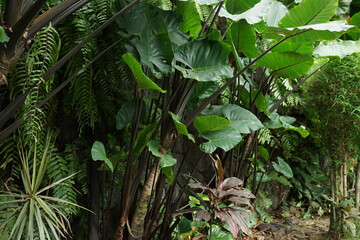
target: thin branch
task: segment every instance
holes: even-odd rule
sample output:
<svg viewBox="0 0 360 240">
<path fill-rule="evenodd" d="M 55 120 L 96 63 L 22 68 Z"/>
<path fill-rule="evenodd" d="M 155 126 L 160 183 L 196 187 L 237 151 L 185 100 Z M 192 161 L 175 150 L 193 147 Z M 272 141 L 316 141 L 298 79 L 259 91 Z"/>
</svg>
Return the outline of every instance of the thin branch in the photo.
<svg viewBox="0 0 360 240">
<path fill-rule="evenodd" d="M 242 74 L 253 65 L 261 58 L 268 53 L 274 48 L 290 37 L 285 37 L 281 39 L 281 40 L 265 51 L 263 53 L 253 60 L 241 70 L 237 73 L 230 79 L 219 89 L 210 96 L 203 101 L 185 121 L 184 124 L 188 127 L 194 120 L 206 107 L 208 105 L 215 99 L 230 85 Z"/>
<path fill-rule="evenodd" d="M 14 26 L 17 21 L 19 20 L 20 16 L 20 14 L 18 10 L 20 9 L 19 6 L 18 1 L 11 0 L 7 0 L 9 1 L 6 1 L 5 14 L 5 18 L 4 20 L 6 24 L 6 26 L 10 28 Z"/>
<path fill-rule="evenodd" d="M 327 61 L 319 67 L 313 72 L 305 78 L 301 80 L 300 80 L 298 84 L 294 85 L 292 90 L 288 92 L 279 100 L 269 109 L 270 114 L 271 113 L 277 109 L 278 109 L 281 104 L 293 93 L 307 80 L 311 77 L 317 72 L 320 70 L 331 61 L 330 59 Z"/>
<path fill-rule="evenodd" d="M 34 20 L 34 21 L 28 31 L 28 39 L 30 39 L 40 30 L 45 26 L 51 22 L 53 26 L 54 24 L 54 19 L 58 19 L 60 15 L 61 20 L 56 22 L 58 23 L 66 17 L 74 12 L 92 0 L 68 0 L 63 2 L 62 2 L 55 6 L 50 9 Z"/>
<path fill-rule="evenodd" d="M 134 0 L 134 1 L 130 3 L 100 26 L 89 35 L 81 42 L 77 45 L 71 50 L 53 66 L 44 76 L 44 80 L 46 80 L 60 68 L 73 56 L 85 45 L 104 29 L 112 23 L 120 16 L 127 11 L 132 7 L 137 4 L 140 0 Z"/>
<path fill-rule="evenodd" d="M 59 92 L 69 83 L 77 76 L 101 57 L 115 46 L 123 40 L 121 39 L 120 39 L 95 57 L 80 70 L 76 73 L 63 82 L 55 89 L 49 94 L 39 103 L 36 106 L 36 108 L 39 108 L 43 106 L 49 100 Z M 11 124 L 9 127 L 4 130 L 0 132 L 0 142 L 1 142 L 5 139 L 19 126 L 23 123 L 24 119 L 20 119 Z M 32 90 L 40 84 L 41 83 L 38 83 L 29 88 L 27 92 L 20 96 L 22 97 L 26 97 L 29 93 Z M 8 107 L 0 113 L 4 113 L 5 110 L 9 111 L 13 111 L 12 109 L 6 110 L 9 108 Z M 23 101 L 22 99 L 18 97 L 16 101 Z M 19 108 L 20 104 L 15 107 Z M 12 105 L 14 104 L 9 104 Z"/>
<path fill-rule="evenodd" d="M 12 30 L 9 34 L 10 40 L 8 44 L 7 45 L 7 52 L 11 57 L 15 55 L 16 46 L 23 36 L 25 32 L 28 27 L 33 21 L 40 11 L 45 3 L 46 3 L 46 0 L 38 0 L 33 4 L 15 24 Z"/>
</svg>

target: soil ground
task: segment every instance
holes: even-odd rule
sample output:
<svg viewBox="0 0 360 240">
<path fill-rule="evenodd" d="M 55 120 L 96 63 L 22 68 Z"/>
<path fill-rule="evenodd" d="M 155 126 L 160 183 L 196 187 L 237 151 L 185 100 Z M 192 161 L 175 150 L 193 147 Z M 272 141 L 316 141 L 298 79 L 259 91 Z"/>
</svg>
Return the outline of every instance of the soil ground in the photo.
<svg viewBox="0 0 360 240">
<path fill-rule="evenodd" d="M 296 217 L 284 218 L 280 219 L 276 219 L 271 223 L 258 223 L 253 232 L 253 238 L 244 238 L 247 240 L 253 239 L 256 240 L 326 240 L 331 240 L 327 234 L 329 227 L 329 217 L 323 216 L 321 217 L 315 217 L 311 219 L 302 220 Z"/>
</svg>

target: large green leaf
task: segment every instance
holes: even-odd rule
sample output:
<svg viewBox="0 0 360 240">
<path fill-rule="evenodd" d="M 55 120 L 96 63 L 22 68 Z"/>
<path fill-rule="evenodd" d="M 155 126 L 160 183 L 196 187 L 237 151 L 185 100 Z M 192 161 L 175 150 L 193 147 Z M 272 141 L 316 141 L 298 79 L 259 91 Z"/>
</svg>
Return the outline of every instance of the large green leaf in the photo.
<svg viewBox="0 0 360 240">
<path fill-rule="evenodd" d="M 266 55 L 257 62 L 256 67 L 266 66 L 272 70 L 272 74 L 283 77 L 292 78 L 296 78 L 301 76 L 308 72 L 313 63 L 313 58 L 307 55 L 303 55 L 293 52 L 273 52 Z"/>
<path fill-rule="evenodd" d="M 261 22 L 263 19 L 267 14 L 270 8 L 272 1 L 273 0 L 262 0 L 250 9 L 240 14 L 231 14 L 224 8 L 226 7 L 222 7 L 219 13 L 220 18 L 221 17 L 225 17 L 234 21 L 238 21 L 242 19 L 244 19 L 250 24 L 255 24 Z"/>
<path fill-rule="evenodd" d="M 296 27 L 306 25 L 311 25 L 315 24 L 328 22 L 333 16 L 337 8 L 338 4 L 338 0 L 304 0 L 297 6 L 293 8 L 280 20 L 279 25 L 281 27 Z"/>
<path fill-rule="evenodd" d="M 172 73 L 171 62 L 173 58 L 173 54 L 172 45 L 169 37 L 167 32 L 163 32 L 154 34 L 152 30 L 145 28 L 143 32 L 142 32 L 140 36 L 140 41 L 136 42 L 136 47 L 139 53 L 141 62 L 147 65 L 150 69 L 153 74 L 159 78 L 163 75 L 168 75 Z"/>
<path fill-rule="evenodd" d="M 152 135 L 156 128 L 156 124 L 152 124 L 145 126 L 138 134 L 135 143 L 134 152 L 136 156 L 139 156 L 147 144 L 150 140 L 152 136 Z"/>
<path fill-rule="evenodd" d="M 255 99 L 255 106 L 261 111 L 267 115 L 271 114 L 270 113 L 268 110 L 269 104 L 269 100 L 257 89 L 253 91 L 251 95 L 252 95 L 252 99 Z"/>
<path fill-rule="evenodd" d="M 230 126 L 231 122 L 228 120 L 226 118 L 215 115 L 208 115 L 206 116 L 198 116 L 194 121 L 194 126 L 198 131 L 199 133 L 203 133 L 213 131 L 229 128 L 230 128 Z"/>
<path fill-rule="evenodd" d="M 267 25 L 273 27 L 278 27 L 278 22 L 287 14 L 288 10 L 281 2 L 274 1 L 271 5 L 269 10 L 266 16 L 265 15 L 266 23 Z"/>
<path fill-rule="evenodd" d="M 112 172 L 114 169 L 112 162 L 107 158 L 107 157 L 104 145 L 103 143 L 99 141 L 95 141 L 91 149 L 91 155 L 93 160 L 96 161 L 104 161 L 104 162 L 110 169 Z"/>
<path fill-rule="evenodd" d="M 242 137 L 239 133 L 239 132 L 234 129 L 230 128 L 231 129 L 223 129 L 215 131 L 207 132 L 200 135 L 203 139 L 204 138 L 208 140 L 208 142 L 203 143 L 200 145 L 200 149 L 206 153 L 212 154 L 217 148 L 220 148 L 224 150 L 224 151 L 228 151 L 234 147 L 241 141 Z"/>
<path fill-rule="evenodd" d="M 122 58 L 125 63 L 129 66 L 137 82 L 140 89 L 151 89 L 159 91 L 163 93 L 167 91 L 163 90 L 155 83 L 148 77 L 145 74 L 142 70 L 141 64 L 137 61 L 131 53 L 127 53 L 123 55 L 122 54 Z"/>
<path fill-rule="evenodd" d="M 226 9 L 227 11 L 232 14 L 239 14 L 244 12 L 254 7 L 260 0 L 249 0 L 245 1 L 233 0 L 227 0 L 225 1 Z"/>
<path fill-rule="evenodd" d="M 314 55 L 318 57 L 328 57 L 333 56 L 342 58 L 346 56 L 350 55 L 354 53 L 360 52 L 360 40 L 356 41 L 345 41 L 338 39 L 340 40 L 331 41 L 327 42 L 323 42 L 314 49 Z"/>
<path fill-rule="evenodd" d="M 147 147 L 148 146 L 150 152 L 155 156 L 161 158 L 161 160 L 159 166 L 161 168 L 171 167 L 172 166 L 176 164 L 177 160 L 170 155 L 172 154 L 166 153 L 168 154 L 163 154 L 159 152 L 159 145 L 160 147 L 159 141 L 153 140 L 152 140 L 147 143 Z"/>
<path fill-rule="evenodd" d="M 203 41 L 195 41 L 184 45 L 180 47 L 175 53 L 173 64 L 175 68 L 182 72 L 184 77 L 189 78 L 195 79 L 199 81 L 217 81 L 228 78 L 232 77 L 233 73 L 232 69 L 228 63 L 228 57 L 230 50 L 228 49 L 222 44 L 216 41 L 201 40 Z M 184 64 L 185 66 L 181 65 Z"/>
<path fill-rule="evenodd" d="M 284 28 L 268 27 L 264 32 L 264 37 L 267 38 L 278 39 L 284 36 L 289 37 L 288 41 L 304 43 L 308 43 L 321 40 L 334 40 L 338 38 L 346 32 L 355 27 L 351 25 L 346 25 L 344 21 L 333 21 L 331 22 L 304 26 L 292 28 Z"/>
<path fill-rule="evenodd" d="M 201 5 L 211 5 L 216 4 L 224 0 L 197 0 L 195 1 Z"/>
<path fill-rule="evenodd" d="M 223 107 L 223 114 L 231 121 L 231 125 L 237 132 L 242 133 L 248 134 L 261 128 L 263 125 L 257 117 L 251 112 L 245 109 L 233 104 L 228 104 Z"/>
<path fill-rule="evenodd" d="M 274 128 L 272 129 L 280 128 L 284 128 L 287 130 L 292 130 L 298 132 L 301 136 L 305 138 L 306 137 L 310 134 L 309 133 L 304 127 L 296 127 L 292 125 L 291 124 L 296 121 L 296 119 L 292 117 L 285 116 L 281 116 L 277 113 L 271 113 L 269 116 L 270 119 L 266 121 L 264 123 L 267 128 Z"/>
<path fill-rule="evenodd" d="M 251 58 L 257 57 L 259 53 L 259 52 L 256 46 L 256 34 L 253 26 L 249 24 L 244 20 L 241 20 L 232 24 L 229 33 L 231 36 L 232 41 L 234 45 L 238 52 L 240 52 L 244 53 L 246 57 Z"/>
<path fill-rule="evenodd" d="M 272 52 L 295 52 L 301 54 L 307 55 L 311 55 L 313 53 L 314 45 L 311 41 L 311 43 L 296 43 L 289 41 L 285 41 L 283 42 L 274 48 L 273 47 Z"/>
<path fill-rule="evenodd" d="M 360 12 L 359 12 L 355 14 L 351 17 L 350 24 L 350 25 L 354 25 L 358 27 L 359 29 L 360 27 Z M 352 39 L 353 40 L 359 40 L 360 38 L 360 31 L 354 32 L 349 31 L 351 32 L 348 33 L 349 35 Z"/>
<path fill-rule="evenodd" d="M 195 1 L 191 0 L 189 1 L 178 1 L 176 4 L 177 12 L 179 12 L 183 17 L 183 21 L 180 25 L 180 29 L 184 32 L 189 34 L 189 36 L 193 38 L 197 38 L 202 28 L 199 12 L 198 12 Z"/>
<path fill-rule="evenodd" d="M 188 133 L 187 127 L 181 122 L 181 116 L 175 114 L 171 112 L 169 112 L 169 113 L 173 120 L 174 124 L 176 128 L 179 133 L 184 135 L 188 137 L 191 141 L 195 142 L 195 139 L 193 135 Z"/>
<path fill-rule="evenodd" d="M 9 38 L 6 34 L 2 26 L 0 26 L 0 42 L 5 42 L 9 41 Z"/>
<path fill-rule="evenodd" d="M 291 168 L 282 158 L 278 157 L 277 156 L 278 163 L 272 162 L 272 164 L 275 170 L 280 173 L 289 178 L 291 178 L 293 177 L 293 173 Z"/>
<path fill-rule="evenodd" d="M 131 122 L 132 122 L 134 117 L 135 111 L 135 102 L 133 101 L 131 101 L 126 103 L 121 107 L 116 116 L 116 128 L 119 130 L 123 129 L 126 126 Z"/>
</svg>

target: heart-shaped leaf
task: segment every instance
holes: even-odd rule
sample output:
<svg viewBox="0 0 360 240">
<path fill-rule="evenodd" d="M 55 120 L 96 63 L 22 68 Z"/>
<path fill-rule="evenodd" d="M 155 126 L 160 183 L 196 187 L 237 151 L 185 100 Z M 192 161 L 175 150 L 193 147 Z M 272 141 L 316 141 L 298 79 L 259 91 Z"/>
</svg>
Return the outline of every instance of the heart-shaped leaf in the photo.
<svg viewBox="0 0 360 240">
<path fill-rule="evenodd" d="M 232 68 L 228 65 L 228 58 L 230 49 L 225 48 L 225 45 L 217 41 L 203 40 L 199 41 L 194 41 L 183 45 L 179 47 L 174 56 L 173 64 L 175 68 L 182 72 L 184 77 L 194 79 L 200 81 L 217 81 L 229 78 L 233 76 L 233 72 Z"/>
<path fill-rule="evenodd" d="M 244 133 L 247 134 L 257 130 L 264 126 L 263 125 L 257 117 L 251 112 L 239 106 L 232 104 L 228 104 L 223 107 L 223 114 L 231 121 L 231 125 L 234 129 L 240 133 Z"/>
<path fill-rule="evenodd" d="M 231 122 L 228 120 L 226 118 L 215 115 L 209 115 L 205 116 L 200 116 L 194 119 L 194 127 L 200 132 L 198 133 L 203 133 L 213 131 L 229 128 L 230 128 L 230 126 Z"/>
<path fill-rule="evenodd" d="M 114 169 L 112 162 L 107 158 L 107 157 L 104 145 L 103 143 L 99 141 L 95 141 L 91 149 L 91 155 L 93 160 L 96 161 L 104 161 L 104 162 L 110 169 L 112 172 Z"/>
<path fill-rule="evenodd" d="M 159 141 L 153 140 L 151 140 L 147 145 L 149 149 L 150 152 L 155 156 L 161 158 L 160 164 L 159 167 L 162 168 L 170 167 L 176 164 L 177 160 L 170 155 L 172 154 L 163 154 L 159 152 L 159 145 L 160 147 Z"/>
<path fill-rule="evenodd" d="M 234 147 L 242 140 L 242 136 L 235 129 L 231 128 L 229 129 L 225 129 L 214 131 L 204 133 L 200 135 L 202 137 L 208 140 L 208 142 L 203 143 L 200 145 L 200 149 L 206 153 L 212 154 L 218 147 L 224 150 L 224 151 L 228 151 L 232 149 Z"/>
</svg>

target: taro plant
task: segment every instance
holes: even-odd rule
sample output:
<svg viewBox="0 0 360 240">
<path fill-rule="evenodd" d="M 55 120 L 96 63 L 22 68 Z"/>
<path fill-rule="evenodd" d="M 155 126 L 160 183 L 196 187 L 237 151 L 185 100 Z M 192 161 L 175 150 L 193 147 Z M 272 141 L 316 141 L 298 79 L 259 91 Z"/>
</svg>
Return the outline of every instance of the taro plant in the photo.
<svg viewBox="0 0 360 240">
<path fill-rule="evenodd" d="M 212 226 L 213 224 L 218 225 L 225 225 L 236 240 L 240 234 L 244 233 L 249 236 L 253 235 L 247 224 L 250 220 L 250 217 L 247 208 L 252 208 L 251 204 L 251 200 L 255 198 L 251 191 L 242 187 L 243 181 L 235 177 L 224 178 L 224 170 L 221 161 L 217 156 L 217 159 L 212 158 L 216 171 L 216 175 L 217 179 L 215 188 L 194 178 L 189 176 L 194 182 L 188 184 L 191 193 L 193 189 L 199 189 L 203 190 L 204 194 L 200 194 L 193 193 L 193 196 L 200 201 L 200 206 L 196 208 L 192 208 L 191 210 L 196 210 L 194 213 L 194 220 L 208 222 L 210 227 L 209 231 L 210 239 L 211 239 L 213 231 Z"/>
</svg>

